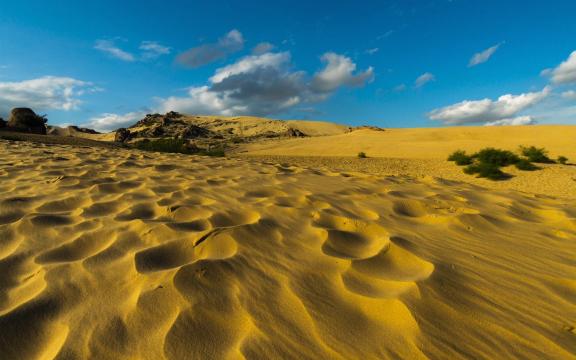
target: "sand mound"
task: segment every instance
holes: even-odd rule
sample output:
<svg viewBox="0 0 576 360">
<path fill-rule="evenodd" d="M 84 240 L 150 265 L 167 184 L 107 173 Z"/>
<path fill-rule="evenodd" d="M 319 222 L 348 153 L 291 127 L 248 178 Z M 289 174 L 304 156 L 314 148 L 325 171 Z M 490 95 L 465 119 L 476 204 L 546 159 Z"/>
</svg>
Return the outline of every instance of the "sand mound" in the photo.
<svg viewBox="0 0 576 360">
<path fill-rule="evenodd" d="M 575 358 L 576 284 L 576 202 L 496 190 L 431 178 L 423 182 L 400 176 L 385 177 L 234 159 L 218 159 L 103 148 L 78 147 L 0 141 L 0 343 L 0 359 L 96 358 L 101 359 L 245 359 L 260 358 L 306 359 Z"/>
</svg>

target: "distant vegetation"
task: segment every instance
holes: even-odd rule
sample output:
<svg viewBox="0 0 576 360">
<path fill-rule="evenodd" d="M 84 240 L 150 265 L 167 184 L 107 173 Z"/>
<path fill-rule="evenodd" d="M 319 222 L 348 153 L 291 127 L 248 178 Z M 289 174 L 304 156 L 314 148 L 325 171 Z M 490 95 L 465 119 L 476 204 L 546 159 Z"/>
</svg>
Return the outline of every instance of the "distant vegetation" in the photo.
<svg viewBox="0 0 576 360">
<path fill-rule="evenodd" d="M 537 148 L 533 146 L 525 147 L 521 146 L 520 149 L 522 155 L 526 157 L 529 161 L 537 163 L 554 163 L 554 161 L 547 156 L 547 151 L 543 148 Z"/>
<path fill-rule="evenodd" d="M 476 153 L 469 155 L 463 150 L 458 150 L 449 155 L 448 161 L 452 161 L 461 166 L 466 166 L 463 170 L 465 174 L 477 175 L 477 177 L 486 178 L 492 180 L 503 180 L 513 177 L 500 169 L 514 164 L 517 169 L 524 171 L 533 171 L 541 169 L 532 163 L 538 163 L 551 164 L 556 162 L 548 157 L 548 152 L 543 148 L 538 148 L 534 146 L 524 147 L 526 146 L 520 146 L 520 156 L 510 151 L 492 148 L 486 148 L 481 150 Z M 565 156 L 558 156 L 557 164 L 566 164 L 568 160 Z"/>
<path fill-rule="evenodd" d="M 164 139 L 144 140 L 134 143 L 134 147 L 141 150 L 148 151 L 171 153 L 175 153 L 199 155 L 219 157 L 225 157 L 225 152 L 223 147 L 216 148 L 202 149 L 190 144 L 185 139 L 162 138 Z"/>
<path fill-rule="evenodd" d="M 359 157 L 357 158 L 367 158 L 367 156 L 365 152 L 359 152 L 357 156 Z"/>
</svg>

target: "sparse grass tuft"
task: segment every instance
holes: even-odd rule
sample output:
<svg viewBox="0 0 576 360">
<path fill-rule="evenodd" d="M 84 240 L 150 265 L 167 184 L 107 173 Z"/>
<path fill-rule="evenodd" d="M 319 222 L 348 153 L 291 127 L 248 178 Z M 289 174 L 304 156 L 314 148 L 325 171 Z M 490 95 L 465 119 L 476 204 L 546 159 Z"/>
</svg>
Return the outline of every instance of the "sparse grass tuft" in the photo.
<svg viewBox="0 0 576 360">
<path fill-rule="evenodd" d="M 469 165 L 473 163 L 473 157 L 469 155 L 467 155 L 465 151 L 461 150 L 458 150 L 454 152 L 448 157 L 448 161 L 454 161 L 457 165 L 461 166 L 465 165 Z"/>
<path fill-rule="evenodd" d="M 359 152 L 357 156 L 359 158 L 367 158 L 367 156 L 365 152 Z"/>
<path fill-rule="evenodd" d="M 554 163 L 554 161 L 547 156 L 547 151 L 543 148 L 537 148 L 534 146 L 527 147 L 521 146 L 520 149 L 521 154 L 526 157 L 529 161 L 537 163 Z"/>
</svg>

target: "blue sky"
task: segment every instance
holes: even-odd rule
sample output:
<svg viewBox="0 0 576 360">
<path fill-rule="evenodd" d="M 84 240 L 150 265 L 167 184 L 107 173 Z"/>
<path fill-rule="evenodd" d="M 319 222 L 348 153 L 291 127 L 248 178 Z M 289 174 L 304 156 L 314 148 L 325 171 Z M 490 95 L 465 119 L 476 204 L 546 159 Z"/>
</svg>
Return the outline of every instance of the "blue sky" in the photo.
<svg viewBox="0 0 576 360">
<path fill-rule="evenodd" d="M 576 52 L 576 1 L 407 0 L 385 1 L 106 1 L 2 1 L 0 5 L 0 116 L 5 116 L 12 106 L 30 106 L 40 113 L 47 113 L 51 124 L 83 124 L 104 130 L 129 125 L 146 113 L 173 110 L 191 113 L 231 115 L 259 115 L 271 117 L 328 120 L 354 125 L 369 124 L 386 127 L 422 127 L 456 125 L 559 123 L 576 124 Z"/>
</svg>

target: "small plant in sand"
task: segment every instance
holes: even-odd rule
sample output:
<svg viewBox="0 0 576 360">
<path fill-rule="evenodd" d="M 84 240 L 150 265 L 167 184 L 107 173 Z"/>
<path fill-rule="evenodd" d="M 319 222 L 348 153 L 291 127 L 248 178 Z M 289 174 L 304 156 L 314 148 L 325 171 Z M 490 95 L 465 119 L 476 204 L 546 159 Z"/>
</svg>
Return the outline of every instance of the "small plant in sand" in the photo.
<svg viewBox="0 0 576 360">
<path fill-rule="evenodd" d="M 367 156 L 365 152 L 359 152 L 357 156 L 359 158 L 367 158 Z"/>
<path fill-rule="evenodd" d="M 504 180 L 509 178 L 511 176 L 501 171 L 500 167 L 496 164 L 484 162 L 478 162 L 464 168 L 464 172 L 471 175 L 476 174 L 480 178 L 486 178 L 492 180 Z"/>
<path fill-rule="evenodd" d="M 465 151 L 461 150 L 457 150 L 450 155 L 449 154 L 448 161 L 452 161 L 456 163 L 456 165 L 462 166 L 465 165 L 469 165 L 473 163 L 473 157 L 469 155 L 467 155 Z"/>
<path fill-rule="evenodd" d="M 524 171 L 534 171 L 540 169 L 540 167 L 538 167 L 531 163 L 529 160 L 525 159 L 520 159 L 515 165 L 517 169 Z"/>
<path fill-rule="evenodd" d="M 491 164 L 499 167 L 512 165 L 518 162 L 520 159 L 517 155 L 507 150 L 503 150 L 492 148 L 486 148 L 481 150 L 472 156 L 479 162 L 484 163 Z"/>
<path fill-rule="evenodd" d="M 544 148 L 538 148 L 534 146 L 527 147 L 521 146 L 520 149 L 521 154 L 526 157 L 529 161 L 537 163 L 554 163 L 554 161 L 548 157 L 547 152 Z"/>
<path fill-rule="evenodd" d="M 566 165 L 568 161 L 568 158 L 564 156 L 560 156 L 557 158 L 557 162 L 560 164 Z"/>
</svg>

